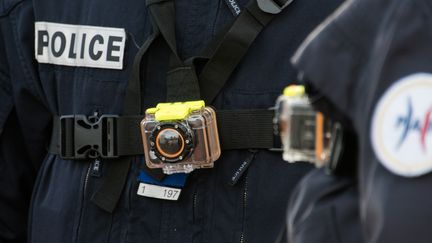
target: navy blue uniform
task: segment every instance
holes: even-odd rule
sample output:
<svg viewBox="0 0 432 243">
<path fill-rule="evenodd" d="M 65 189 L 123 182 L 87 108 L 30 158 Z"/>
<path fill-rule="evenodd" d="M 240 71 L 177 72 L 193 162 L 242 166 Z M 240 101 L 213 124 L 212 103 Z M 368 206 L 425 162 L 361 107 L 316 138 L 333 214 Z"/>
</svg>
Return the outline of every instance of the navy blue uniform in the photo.
<svg viewBox="0 0 432 243">
<path fill-rule="evenodd" d="M 322 95 L 322 89 L 330 88 L 327 83 L 313 83 L 319 77 L 313 76 L 311 81 L 310 72 L 305 72 L 304 66 L 297 63 L 298 56 L 293 60 L 299 69 L 299 76 L 306 87 L 306 91 L 314 107 L 328 118 L 342 125 L 344 129 L 341 133 L 343 137 L 343 152 L 339 154 L 337 164 L 333 161 L 323 168 L 314 170 L 307 174 L 297 186 L 291 197 L 287 217 L 287 231 L 289 242 L 298 243 L 329 242 L 348 243 L 363 242 L 362 230 L 360 216 L 357 171 L 358 138 L 350 120 L 339 110 L 339 106 L 346 104 L 338 103 L 336 107 L 327 97 Z M 299 53 L 303 64 L 313 63 L 310 68 L 319 71 L 321 66 L 312 66 L 317 65 L 314 61 L 324 62 L 333 58 L 333 55 L 344 55 L 345 46 L 350 43 L 340 42 L 334 43 L 334 47 L 326 57 L 321 57 L 316 61 L 316 57 L 306 51 L 310 55 L 302 56 L 305 44 L 300 48 Z M 327 28 L 328 23 L 336 18 L 341 18 L 341 12 L 350 18 L 358 12 L 345 14 L 344 10 L 353 3 L 349 1 L 344 4 L 312 33 L 306 42 L 317 39 L 316 43 L 321 43 L 320 35 L 316 36 L 323 28 Z M 339 94 L 341 86 L 332 86 L 331 91 Z M 329 41 L 332 42 L 332 33 L 328 34 Z M 351 24 L 347 20 L 342 24 Z M 348 70 L 336 70 L 341 73 Z M 335 23 L 334 28 L 338 31 L 338 27 Z M 361 38 L 370 38 L 368 35 Z"/>
<path fill-rule="evenodd" d="M 285 207 L 292 188 L 310 166 L 303 164 L 289 165 L 282 161 L 279 152 L 259 151 L 251 165 L 238 183 L 232 186 L 227 183 L 246 158 L 250 157 L 250 151 L 224 151 L 213 169 L 194 171 L 189 177 L 178 202 L 171 202 L 137 196 L 138 183 L 137 178 L 142 158 L 134 159 L 120 201 L 112 214 L 103 211 L 90 201 L 93 194 L 100 186 L 104 177 L 104 169 L 110 166 L 109 162 L 103 162 L 96 172 L 95 161 L 69 161 L 47 152 L 53 115 L 85 114 L 122 114 L 125 91 L 135 55 L 153 30 L 144 1 L 93 1 L 9 0 L 0 2 L 0 71 L 3 90 L 0 123 L 8 130 L 1 133 L 2 153 L 10 155 L 1 157 L 1 163 L 12 166 L 1 170 L 1 196 L 9 200 L 1 208 L 0 240 L 21 239 L 25 226 L 25 211 L 35 174 L 39 171 L 34 187 L 29 216 L 29 242 L 266 242 L 272 242 L 283 225 Z M 261 33 L 212 105 L 218 109 L 268 108 L 272 106 L 280 91 L 296 75 L 288 59 L 305 35 L 327 15 L 340 1 L 295 1 Z M 214 37 L 234 18 L 224 1 L 175 1 L 177 45 L 180 55 L 184 58 L 199 54 Z M 155 46 L 149 51 L 159 56 L 166 56 L 166 60 L 160 63 L 151 63 L 146 75 L 153 77 L 145 84 L 144 107 L 150 107 L 166 99 L 165 71 L 168 61 L 168 52 L 165 46 Z M 4 174 L 16 175 L 6 181 Z M 8 190 L 15 191 L 13 195 L 6 194 Z M 238 1 L 242 7 L 247 1 Z M 15 150 L 7 149 L 12 143 Z"/>
<path fill-rule="evenodd" d="M 430 151 L 432 146 L 430 118 L 431 114 L 431 50 L 430 45 L 432 38 L 430 30 L 432 19 L 432 6 L 430 1 L 421 0 L 409 1 L 375 1 L 364 0 L 350 2 L 324 26 L 313 35 L 303 47 L 295 60 L 296 64 L 322 96 L 338 109 L 332 110 L 350 122 L 354 131 L 358 134 L 359 148 L 359 169 L 358 173 L 360 193 L 359 198 L 360 210 L 365 242 L 431 242 L 431 237 L 429 224 L 432 216 L 430 191 L 432 158 Z"/>
<path fill-rule="evenodd" d="M 315 169 L 302 178 L 291 195 L 288 211 L 287 226 L 288 242 L 297 243 L 311 243 L 316 242 L 327 243 L 359 243 L 363 242 L 359 213 L 357 184 L 355 178 L 351 178 L 346 176 L 333 176 L 326 173 L 325 169 Z"/>
</svg>

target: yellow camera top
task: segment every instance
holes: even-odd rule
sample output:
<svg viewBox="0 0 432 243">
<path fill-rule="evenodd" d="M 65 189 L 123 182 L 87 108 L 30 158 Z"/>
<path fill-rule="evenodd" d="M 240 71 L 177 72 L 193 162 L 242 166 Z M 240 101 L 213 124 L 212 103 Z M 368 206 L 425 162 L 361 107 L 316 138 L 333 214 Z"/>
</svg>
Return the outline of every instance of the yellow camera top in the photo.
<svg viewBox="0 0 432 243">
<path fill-rule="evenodd" d="M 283 91 L 283 95 L 287 97 L 296 97 L 303 96 L 305 93 L 305 87 L 302 85 L 288 85 Z"/>
<path fill-rule="evenodd" d="M 202 99 L 198 101 L 179 102 L 169 103 L 159 103 L 156 107 L 147 109 L 146 112 L 148 114 L 155 114 L 155 120 L 160 121 L 185 120 L 193 111 L 199 110 L 205 107 L 205 103 Z"/>
</svg>

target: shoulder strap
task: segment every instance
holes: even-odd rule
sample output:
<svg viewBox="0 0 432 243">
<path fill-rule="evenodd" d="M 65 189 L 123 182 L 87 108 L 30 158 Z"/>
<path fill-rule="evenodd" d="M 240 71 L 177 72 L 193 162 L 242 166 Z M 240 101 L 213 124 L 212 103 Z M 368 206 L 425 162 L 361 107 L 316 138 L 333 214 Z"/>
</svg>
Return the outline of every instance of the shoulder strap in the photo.
<svg viewBox="0 0 432 243">
<path fill-rule="evenodd" d="M 101 186 L 94 194 L 91 199 L 92 202 L 99 207 L 104 210 L 111 213 L 115 208 L 121 196 L 129 171 L 131 160 L 131 156 L 123 156 L 119 158 L 111 161 L 105 161 L 110 164 L 107 167 L 107 171 Z M 140 80 L 141 74 L 141 65 L 145 54 L 153 42 L 160 34 L 158 30 L 155 27 L 153 32 L 139 50 L 134 60 L 132 75 L 127 86 L 124 102 L 124 108 L 123 115 L 136 115 L 141 114 L 142 110 L 141 93 L 141 84 Z M 147 172 L 155 178 L 161 180 L 165 175 L 159 170 L 153 170 Z"/>
<path fill-rule="evenodd" d="M 185 64 L 181 59 L 178 53 L 176 42 L 175 27 L 175 10 L 173 1 L 161 0 L 148 0 L 147 4 L 150 11 L 153 23 L 155 28 L 158 28 L 171 50 L 170 65 L 170 70 L 167 74 L 166 78 L 167 90 L 167 102 L 173 102 L 181 100 L 196 100 L 200 99 L 200 91 L 198 79 L 194 66 Z"/>
<path fill-rule="evenodd" d="M 244 11 L 240 15 L 226 34 L 208 62 L 204 67 L 202 72 L 199 77 L 202 97 L 207 103 L 211 103 L 220 91 L 255 39 L 268 23 L 272 20 L 276 13 L 278 13 L 292 2 L 292 0 L 277 0 L 282 3 L 276 3 L 271 0 L 251 0 Z"/>
<path fill-rule="evenodd" d="M 175 9 L 173 0 L 147 0 L 146 4 L 147 4 L 152 20 L 153 26 L 154 29 L 158 29 L 166 41 L 172 52 L 175 56 L 175 60 L 178 64 L 183 63 L 178 55 L 177 50 L 175 30 Z"/>
<path fill-rule="evenodd" d="M 241 60 L 255 39 L 264 28 L 273 18 L 277 14 L 290 4 L 294 0 L 251 0 L 244 11 L 240 14 L 224 36 L 203 68 L 201 73 L 198 79 L 194 65 L 189 64 L 193 62 L 184 63 L 178 55 L 177 48 L 175 30 L 175 13 L 174 2 L 171 0 L 147 0 L 147 4 L 151 14 L 153 24 L 153 28 L 161 33 L 171 50 L 170 66 L 171 68 L 167 75 L 167 101 L 189 100 L 202 99 L 211 104 Z M 139 73 L 139 70 L 134 70 L 134 73 Z"/>
<path fill-rule="evenodd" d="M 123 115 L 137 115 L 142 113 L 141 88 L 141 80 L 140 82 L 141 74 L 141 69 L 143 58 L 149 48 L 156 38 L 160 34 L 158 30 L 154 28 L 154 31 L 141 47 L 135 57 L 132 69 L 132 74 L 126 89 L 124 101 L 124 108 Z"/>
<path fill-rule="evenodd" d="M 136 115 L 142 113 L 141 100 L 141 63 L 145 54 L 158 35 L 162 34 L 172 52 L 170 63 L 173 68 L 167 77 L 168 101 L 197 99 L 201 97 L 209 104 L 213 101 L 224 85 L 255 39 L 273 17 L 289 4 L 293 0 L 251 0 L 246 9 L 239 16 L 224 37 L 203 69 L 198 81 L 193 65 L 185 65 L 178 55 L 177 50 L 175 33 L 174 4 L 172 0 L 147 0 L 153 23 L 154 32 L 140 49 L 134 61 L 133 73 L 126 91 L 124 115 Z M 121 195 L 122 190 L 126 181 L 130 165 L 130 157 L 122 157 L 111 164 L 101 187 L 93 196 L 91 200 L 101 208 L 109 212 L 113 211 Z M 162 172 L 157 170 L 147 170 L 155 178 L 164 178 Z"/>
</svg>

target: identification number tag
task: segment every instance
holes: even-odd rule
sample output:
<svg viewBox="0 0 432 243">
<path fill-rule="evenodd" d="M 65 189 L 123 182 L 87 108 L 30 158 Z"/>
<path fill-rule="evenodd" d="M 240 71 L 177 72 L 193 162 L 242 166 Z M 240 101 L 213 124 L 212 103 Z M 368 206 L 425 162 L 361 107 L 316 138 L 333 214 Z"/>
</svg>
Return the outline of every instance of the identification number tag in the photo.
<svg viewBox="0 0 432 243">
<path fill-rule="evenodd" d="M 139 186 L 137 194 L 141 196 L 160 199 L 169 200 L 174 200 L 172 201 L 178 200 L 179 197 L 181 192 L 181 189 L 169 187 L 160 186 L 149 184 L 144 183 L 140 183 Z"/>
</svg>

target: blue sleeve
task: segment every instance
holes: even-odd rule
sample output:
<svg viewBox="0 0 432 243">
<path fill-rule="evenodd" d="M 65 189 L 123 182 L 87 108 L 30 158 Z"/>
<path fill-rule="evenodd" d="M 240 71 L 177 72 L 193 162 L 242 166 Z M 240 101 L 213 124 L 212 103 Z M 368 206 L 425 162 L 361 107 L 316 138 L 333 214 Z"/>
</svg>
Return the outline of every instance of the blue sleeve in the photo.
<svg viewBox="0 0 432 243">
<path fill-rule="evenodd" d="M 0 28 L 0 134 L 2 134 L 6 120 L 13 106 L 11 84 L 10 76 L 9 65 L 7 61 L 5 46 L 5 37 Z M 2 1 L 0 4 L 0 23 L 2 18 L 8 10 L 5 7 L 5 2 Z"/>
<path fill-rule="evenodd" d="M 31 1 L 13 0 L 0 0 L 0 243 L 25 243 L 27 236 L 27 225 L 31 194 L 39 166 L 46 153 L 43 140 L 37 137 L 42 133 L 32 127 L 48 127 L 39 122 L 39 117 L 44 117 L 43 124 L 49 124 L 46 108 L 35 98 L 27 84 L 22 67 L 22 59 L 16 55 L 18 47 L 14 33 L 18 30 L 24 31 L 32 37 L 32 20 L 21 21 L 22 16 L 31 17 L 31 8 L 24 8 L 24 1 L 27 7 L 32 5 Z M 11 23 L 20 23 L 15 26 Z"/>
</svg>

